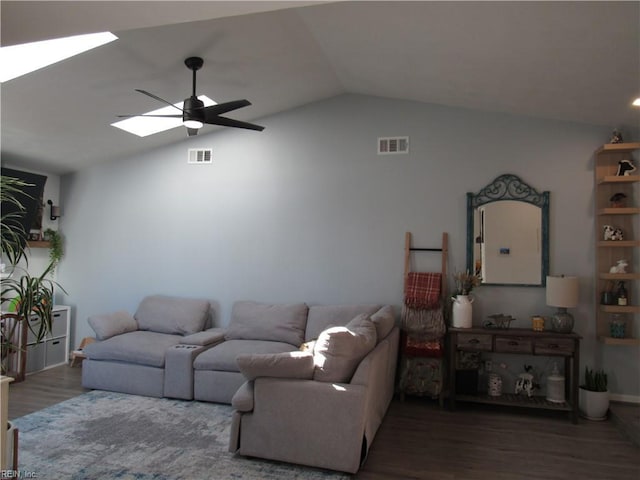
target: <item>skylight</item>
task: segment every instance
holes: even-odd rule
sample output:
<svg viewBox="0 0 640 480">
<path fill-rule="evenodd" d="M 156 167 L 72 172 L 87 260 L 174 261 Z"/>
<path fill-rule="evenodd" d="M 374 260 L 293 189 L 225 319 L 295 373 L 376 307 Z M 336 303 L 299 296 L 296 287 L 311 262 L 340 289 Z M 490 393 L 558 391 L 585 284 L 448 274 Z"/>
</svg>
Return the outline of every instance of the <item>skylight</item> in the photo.
<svg viewBox="0 0 640 480">
<path fill-rule="evenodd" d="M 129 118 L 110 124 L 113 126 L 121 129 L 133 134 L 143 137 L 178 127 L 183 126 L 182 117 L 174 118 L 165 118 L 136 116 Z M 178 110 L 169 106 L 147 112 L 143 115 L 170 115 L 181 114 Z M 203 95 L 197 97 L 203 102 L 205 107 L 218 103 Z M 182 111 L 183 101 L 173 104 Z"/>
<path fill-rule="evenodd" d="M 0 63 L 2 67 L 0 74 L 0 83 L 13 79 L 45 67 L 115 40 L 119 38 L 109 32 L 88 34 L 16 45 L 0 48 Z"/>
</svg>

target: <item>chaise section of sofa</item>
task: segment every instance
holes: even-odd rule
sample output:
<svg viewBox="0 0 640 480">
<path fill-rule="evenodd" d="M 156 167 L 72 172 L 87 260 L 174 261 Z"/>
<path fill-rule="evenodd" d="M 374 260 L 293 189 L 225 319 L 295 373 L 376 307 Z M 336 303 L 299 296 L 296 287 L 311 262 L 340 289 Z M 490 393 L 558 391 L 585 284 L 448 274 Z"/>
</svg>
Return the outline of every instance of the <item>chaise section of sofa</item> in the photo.
<svg viewBox="0 0 640 480">
<path fill-rule="evenodd" d="M 238 301 L 233 305 L 230 323 L 225 331 L 225 342 L 199 354 L 194 361 L 194 399 L 197 400 L 229 404 L 237 390 L 246 380 L 240 372 L 236 359 L 242 354 L 264 354 L 288 352 L 298 350 L 304 340 L 308 311 L 308 307 L 305 303 L 285 304 L 272 304 L 247 301 Z"/>
<path fill-rule="evenodd" d="M 195 356 L 223 340 L 223 333 L 218 329 L 203 331 L 211 322 L 211 307 L 207 300 L 154 295 L 143 298 L 133 317 L 127 311 L 89 317 L 89 322 L 96 333 L 97 342 L 87 346 L 84 351 L 87 358 L 83 363 L 82 383 L 85 388 L 106 390 L 157 397 L 167 396 L 188 399 L 193 398 L 192 362 Z"/>
<path fill-rule="evenodd" d="M 399 337 L 394 311 L 391 306 L 354 305 L 350 306 L 310 306 L 304 340 L 316 343 L 306 352 L 242 356 L 237 359 L 246 380 L 231 401 L 235 409 L 231 431 L 229 449 L 239 454 L 353 473 L 357 472 L 364 461 L 393 396 Z"/>
</svg>

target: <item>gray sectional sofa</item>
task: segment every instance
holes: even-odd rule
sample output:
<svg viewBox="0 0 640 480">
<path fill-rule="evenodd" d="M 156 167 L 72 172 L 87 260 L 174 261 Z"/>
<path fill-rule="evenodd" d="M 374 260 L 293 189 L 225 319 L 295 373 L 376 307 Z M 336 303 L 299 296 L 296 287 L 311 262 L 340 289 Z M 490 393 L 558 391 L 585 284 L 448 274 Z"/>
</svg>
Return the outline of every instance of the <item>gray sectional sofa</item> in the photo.
<svg viewBox="0 0 640 480">
<path fill-rule="evenodd" d="M 156 295 L 144 298 L 133 316 L 123 311 L 90 317 L 88 321 L 95 332 L 97 341 L 85 347 L 84 352 L 87 358 L 82 363 L 82 384 L 85 388 L 107 390 L 156 397 L 167 397 L 187 399 L 193 399 L 193 380 L 192 369 L 193 357 L 224 339 L 221 329 L 204 330 L 211 325 L 211 308 L 208 300 L 190 299 Z"/>
<path fill-rule="evenodd" d="M 161 296 L 144 298 L 133 317 L 125 312 L 90 317 L 89 322 L 95 331 L 98 341 L 86 347 L 82 378 L 84 387 L 151 396 L 189 399 L 232 404 L 234 408 L 229 450 L 240 454 L 354 473 L 364 460 L 393 396 L 399 337 L 393 307 L 377 305 L 309 306 L 303 303 L 277 305 L 245 301 L 234 303 L 229 324 L 225 329 L 212 327 L 209 301 Z"/>
</svg>

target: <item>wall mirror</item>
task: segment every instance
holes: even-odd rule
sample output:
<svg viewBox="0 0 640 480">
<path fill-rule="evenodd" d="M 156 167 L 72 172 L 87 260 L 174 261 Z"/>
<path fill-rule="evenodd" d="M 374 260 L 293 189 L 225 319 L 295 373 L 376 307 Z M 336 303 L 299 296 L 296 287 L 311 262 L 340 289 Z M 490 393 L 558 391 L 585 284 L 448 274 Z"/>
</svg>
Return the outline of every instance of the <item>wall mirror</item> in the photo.
<svg viewBox="0 0 640 480">
<path fill-rule="evenodd" d="M 517 175 L 506 174 L 498 177 L 477 193 L 467 193 L 467 270 L 481 275 L 483 285 L 491 285 L 544 286 L 549 269 L 549 191 L 541 192 L 524 183 Z"/>
</svg>

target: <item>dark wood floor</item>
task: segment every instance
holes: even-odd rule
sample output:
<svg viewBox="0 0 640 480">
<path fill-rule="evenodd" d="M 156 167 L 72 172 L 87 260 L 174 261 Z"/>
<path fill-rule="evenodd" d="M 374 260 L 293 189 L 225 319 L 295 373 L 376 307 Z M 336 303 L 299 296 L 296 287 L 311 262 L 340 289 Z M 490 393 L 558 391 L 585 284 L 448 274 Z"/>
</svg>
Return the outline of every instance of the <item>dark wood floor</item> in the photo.
<svg viewBox="0 0 640 480">
<path fill-rule="evenodd" d="M 581 419 L 577 425 L 571 424 L 563 413 L 523 410 L 501 410 L 487 406 L 459 403 L 456 412 L 440 409 L 435 401 L 410 397 L 404 402 L 394 400 L 370 450 L 366 463 L 355 478 L 366 480 L 378 479 L 507 480 L 562 480 L 574 478 L 584 480 L 640 480 L 640 451 L 611 421 L 593 422 Z M 13 419 L 85 392 L 80 383 L 81 369 L 64 366 L 29 376 L 25 382 L 10 385 L 9 417 Z"/>
</svg>

